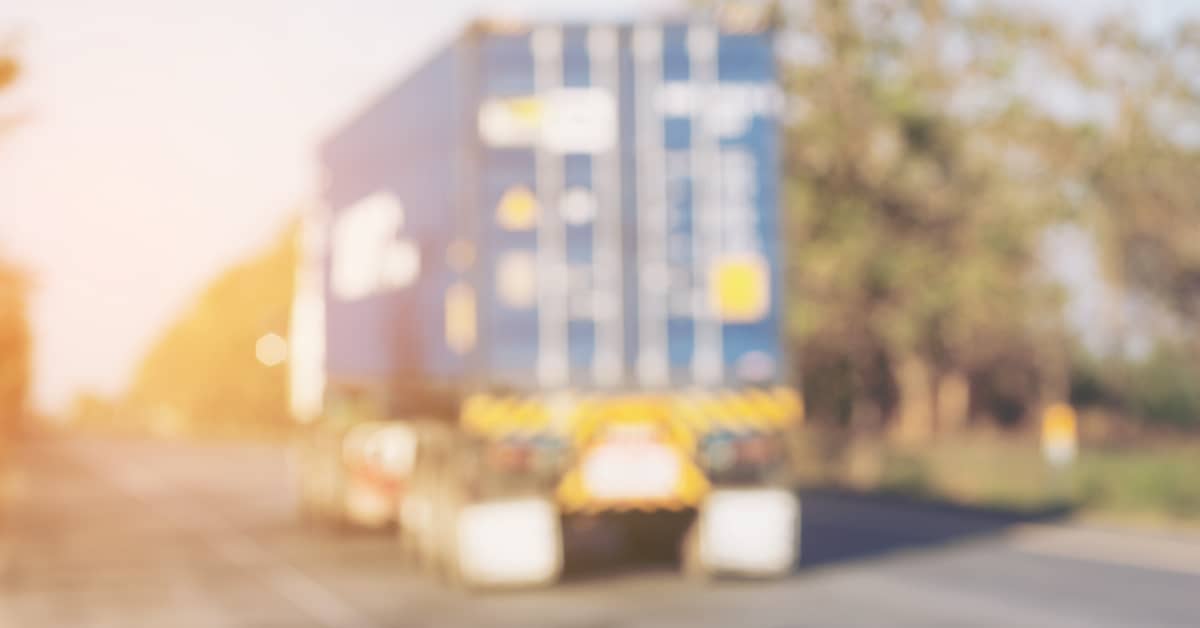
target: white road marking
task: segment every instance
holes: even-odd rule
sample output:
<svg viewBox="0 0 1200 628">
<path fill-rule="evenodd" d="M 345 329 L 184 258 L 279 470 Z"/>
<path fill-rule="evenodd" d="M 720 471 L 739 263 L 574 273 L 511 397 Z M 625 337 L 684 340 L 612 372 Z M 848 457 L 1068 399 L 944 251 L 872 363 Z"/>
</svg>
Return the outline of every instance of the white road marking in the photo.
<svg viewBox="0 0 1200 628">
<path fill-rule="evenodd" d="M 1200 541 L 1171 537 L 1158 537 L 1092 528 L 1043 525 L 1022 525 L 1009 535 L 1008 545 L 1016 550 L 1030 554 L 1140 568 L 1200 577 Z"/>
<path fill-rule="evenodd" d="M 888 603 L 899 609 L 914 608 L 941 617 L 942 621 L 930 622 L 930 625 L 991 626 L 1054 626 L 1058 628 L 1085 628 L 1095 624 L 1062 613 L 1023 604 L 1016 604 L 997 595 L 987 595 L 924 585 L 912 579 L 899 579 L 864 570 L 844 578 L 857 590 L 864 591 L 867 598 Z"/>
<path fill-rule="evenodd" d="M 156 508 L 148 509 L 180 529 L 199 532 L 218 555 L 231 565 L 245 569 L 254 568 L 260 570 L 267 568 L 263 578 L 271 589 L 302 612 L 328 628 L 376 628 L 378 624 L 286 561 L 272 554 L 251 537 L 238 530 L 229 522 L 210 510 L 203 510 L 195 506 L 176 506 L 170 509 Z M 132 498 L 150 504 L 155 495 L 167 494 L 171 489 L 158 474 L 126 462 L 103 461 L 93 463 L 93 468 L 106 475 L 119 490 Z M 82 451 L 80 458 L 91 459 L 87 452 Z"/>
</svg>

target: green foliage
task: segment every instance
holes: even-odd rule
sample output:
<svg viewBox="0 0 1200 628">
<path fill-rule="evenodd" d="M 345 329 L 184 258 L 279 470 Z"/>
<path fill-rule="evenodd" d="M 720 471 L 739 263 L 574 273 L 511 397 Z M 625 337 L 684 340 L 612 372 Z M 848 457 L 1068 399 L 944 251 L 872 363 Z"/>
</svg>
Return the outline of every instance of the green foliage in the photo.
<svg viewBox="0 0 1200 628">
<path fill-rule="evenodd" d="M 1143 362 L 1133 365 L 1129 370 L 1127 387 L 1128 401 L 1131 410 L 1135 415 L 1155 422 L 1179 426 L 1200 426 L 1200 368 L 1196 356 L 1163 346 Z"/>
<path fill-rule="evenodd" d="M 1153 515 L 1200 520 L 1200 484 L 1194 480 L 1200 475 L 1200 452 L 1194 447 L 1162 447 L 1139 449 L 1085 451 L 1078 464 L 1071 472 L 1075 500 L 1086 509 L 1123 515 Z"/>
<path fill-rule="evenodd" d="M 15 50 L 18 40 L 11 36 L 5 40 L 0 32 L 0 96 L 20 78 L 23 70 L 21 63 Z M 26 115 L 22 113 L 12 114 L 6 112 L 0 116 L 0 140 L 10 130 L 22 123 Z"/>
<path fill-rule="evenodd" d="M 257 360 L 255 350 L 257 339 L 271 332 L 287 337 L 295 260 L 295 229 L 291 229 L 264 253 L 223 273 L 202 293 L 194 305 L 170 327 L 148 353 L 137 372 L 127 398 L 130 414 L 146 428 L 166 434 L 241 434 L 282 429 L 288 425 L 285 366 L 266 367 Z"/>
<path fill-rule="evenodd" d="M 1120 395 L 1114 388 L 1098 359 L 1084 350 L 1077 350 L 1072 357 L 1068 400 L 1070 404 L 1078 408 L 1097 407 L 1115 404 L 1119 401 Z"/>
<path fill-rule="evenodd" d="M 68 413 L 72 426 L 110 431 L 129 427 L 128 417 L 113 400 L 91 393 L 79 393 L 72 401 Z"/>
<path fill-rule="evenodd" d="M 927 461 L 911 452 L 893 452 L 883 457 L 882 474 L 878 488 L 883 491 L 917 497 L 929 497 L 935 495 L 931 482 L 930 470 Z"/>
<path fill-rule="evenodd" d="M 806 484 L 852 486 L 859 490 L 888 492 L 967 505 L 1032 512 L 1067 506 L 1086 514 L 1121 519 L 1200 521 L 1200 453 L 1196 443 L 1170 442 L 1119 447 L 1084 443 L 1076 463 L 1064 470 L 1054 468 L 1044 462 L 1036 438 L 982 433 L 962 433 L 943 437 L 920 448 L 900 447 L 874 435 L 834 443 L 809 437 L 804 441 L 806 455 L 798 458 L 809 467 L 796 469 L 797 479 Z M 852 452 L 857 465 L 847 464 Z"/>
<path fill-rule="evenodd" d="M 0 441 L 15 428 L 16 423 L 25 412 L 31 379 L 32 338 L 28 318 L 28 294 L 29 284 L 25 273 L 15 266 L 0 259 Z M 0 93 L 9 86 L 20 73 L 17 58 L 0 47 Z M 4 119 L 0 117 L 0 133 L 5 129 Z"/>
<path fill-rule="evenodd" d="M 874 399 L 887 412 L 898 402 L 896 368 L 913 355 L 937 373 L 965 370 L 983 388 L 996 363 L 1035 371 L 1052 362 L 1055 345 L 1057 294 L 1037 277 L 1038 241 L 1044 228 L 1060 218 L 1061 198 L 1049 163 L 1049 141 L 1058 135 L 1052 122 L 1011 92 L 1016 58 L 1045 43 L 1047 26 L 990 11 L 955 11 L 941 2 L 812 2 L 791 4 L 787 33 L 811 51 L 789 64 L 784 75 L 796 118 L 788 131 L 787 196 L 792 292 L 803 296 L 789 322 L 809 380 L 834 378 L 849 365 L 851 388 Z M 807 389 L 819 406 L 846 407 L 842 400 L 818 401 L 826 389 Z M 1040 393 L 1036 386 L 1020 391 L 1022 405 Z M 958 103 L 989 96 L 987 106 L 971 108 Z M 842 396 L 845 385 L 828 389 Z"/>
<path fill-rule="evenodd" d="M 31 378 L 31 361 L 32 341 L 27 312 L 28 281 L 24 273 L 12 266 L 0 261 L 0 440 L 3 440 L 3 434 L 12 431 L 25 411 Z"/>
<path fill-rule="evenodd" d="M 1103 360 L 1085 357 L 1077 358 L 1072 373 L 1072 401 L 1079 406 L 1102 407 L 1119 410 L 1128 416 L 1150 425 L 1174 427 L 1200 427 L 1200 356 L 1178 345 L 1164 342 L 1145 358 L 1136 360 L 1114 358 Z"/>
<path fill-rule="evenodd" d="M 16 60 L 10 56 L 0 56 L 0 89 L 4 89 L 16 80 L 20 73 L 20 68 Z"/>
<path fill-rule="evenodd" d="M 1149 38 L 1127 23 L 1114 20 L 1102 26 L 1080 45 L 1074 56 L 1086 60 L 1073 66 L 1073 81 L 1107 97 L 1112 106 L 1109 124 L 1100 130 L 1086 126 L 1075 129 L 1074 181 L 1081 185 L 1075 200 L 1076 209 L 1094 226 L 1112 274 L 1128 291 L 1153 298 L 1191 325 L 1200 322 L 1200 222 L 1200 182 L 1194 174 L 1200 170 L 1200 70 L 1200 22 L 1184 23 L 1166 37 Z"/>
<path fill-rule="evenodd" d="M 1040 244 L 1048 226 L 1073 221 L 1091 230 L 1115 283 L 1173 316 L 1178 337 L 1193 341 L 1200 317 L 1200 110 L 1200 24 L 1185 24 L 1165 38 L 1149 39 L 1121 21 L 1111 20 L 1082 35 L 1065 35 L 1053 24 L 983 3 L 958 3 L 941 0 L 810 0 L 781 3 L 785 40 L 796 44 L 783 71 L 790 102 L 785 191 L 792 293 L 800 295 L 788 320 L 814 414 L 850 419 L 866 399 L 886 416 L 905 415 L 912 399 L 934 397 L 938 378 L 945 373 L 965 373 L 970 379 L 972 413 L 1012 424 L 1028 416 L 1037 403 L 1069 393 L 1117 403 L 1151 420 L 1180 424 L 1193 421 L 1200 385 L 1189 366 L 1197 356 L 1158 357 L 1133 369 L 1119 386 L 1066 377 L 1072 367 L 1060 308 L 1063 295 L 1043 277 Z M 920 365 L 915 379 L 901 375 L 913 363 Z"/>
</svg>

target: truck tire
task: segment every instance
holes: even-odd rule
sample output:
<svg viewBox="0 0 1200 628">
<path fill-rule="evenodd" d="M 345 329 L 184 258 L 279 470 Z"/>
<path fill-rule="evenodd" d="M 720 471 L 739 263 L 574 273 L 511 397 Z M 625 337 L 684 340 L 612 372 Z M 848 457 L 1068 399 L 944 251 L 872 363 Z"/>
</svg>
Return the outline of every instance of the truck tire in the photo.
<svg viewBox="0 0 1200 628">
<path fill-rule="evenodd" d="M 684 535 L 681 541 L 680 554 L 680 563 L 682 572 L 685 578 L 694 582 L 705 583 L 712 579 L 713 573 L 704 562 L 700 554 L 699 541 L 698 521 L 693 523 Z"/>
<path fill-rule="evenodd" d="M 673 563 L 682 559 L 683 540 L 694 524 L 697 514 L 693 511 L 664 511 L 650 513 L 636 512 L 617 515 L 624 536 L 626 557 L 638 563 Z"/>
</svg>

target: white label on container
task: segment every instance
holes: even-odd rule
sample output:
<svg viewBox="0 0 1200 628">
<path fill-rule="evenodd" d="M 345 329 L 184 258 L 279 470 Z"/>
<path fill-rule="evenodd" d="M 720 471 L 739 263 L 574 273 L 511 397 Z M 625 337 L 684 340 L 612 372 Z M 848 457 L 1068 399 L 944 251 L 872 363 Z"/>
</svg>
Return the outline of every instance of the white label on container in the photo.
<svg viewBox="0 0 1200 628">
<path fill-rule="evenodd" d="M 340 213 L 333 227 L 332 289 L 337 297 L 344 300 L 361 299 L 388 288 L 403 288 L 415 280 L 420 270 L 420 255 L 415 243 L 406 239 L 397 239 L 397 232 L 404 223 L 404 209 L 396 199 L 388 194 L 374 194 Z"/>
<path fill-rule="evenodd" d="M 550 91 L 544 98 L 544 114 L 540 136 L 541 145 L 548 151 L 563 154 L 594 154 L 609 151 L 615 144 L 618 131 L 616 104 L 610 92 L 600 88 L 566 88 Z"/>
<path fill-rule="evenodd" d="M 478 117 L 479 130 L 481 138 L 487 145 L 500 148 L 516 148 L 533 146 L 537 140 L 543 114 L 540 99 L 530 98 L 496 99 L 487 100 L 482 104 Z"/>
<path fill-rule="evenodd" d="M 747 82 L 725 82 L 709 85 L 686 81 L 676 81 L 663 84 L 656 94 L 655 103 L 659 112 L 666 117 L 701 117 L 710 130 L 722 138 L 744 137 L 755 117 L 776 117 L 783 109 L 783 95 L 778 86 L 769 83 Z"/>
<path fill-rule="evenodd" d="M 618 117 L 615 99 L 607 88 L 560 88 L 551 90 L 540 96 L 486 100 L 481 107 L 478 117 L 479 135 L 487 145 L 499 148 L 530 148 L 536 146 L 555 154 L 599 154 L 610 150 L 616 145 L 618 130 Z"/>
</svg>

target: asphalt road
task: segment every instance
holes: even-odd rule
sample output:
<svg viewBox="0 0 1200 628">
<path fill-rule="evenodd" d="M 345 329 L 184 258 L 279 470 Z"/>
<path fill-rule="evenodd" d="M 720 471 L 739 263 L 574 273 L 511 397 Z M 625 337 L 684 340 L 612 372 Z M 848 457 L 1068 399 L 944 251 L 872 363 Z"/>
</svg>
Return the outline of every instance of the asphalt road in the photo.
<svg viewBox="0 0 1200 628">
<path fill-rule="evenodd" d="M 314 531 L 295 521 L 285 452 L 266 446 L 207 446 L 80 440 L 40 442 L 18 454 L 17 470 L 3 488 L 9 502 L 0 530 L 0 627 L 212 627 L 557 626 L 587 628 L 639 626 L 1200 626 L 1200 540 L 1025 521 L 1010 517 L 835 494 L 805 495 L 801 569 L 784 581 L 696 583 L 683 580 L 670 565 L 629 564 L 577 575 L 555 588 L 541 591 L 478 595 L 446 590 L 406 570 L 389 535 Z"/>
</svg>

